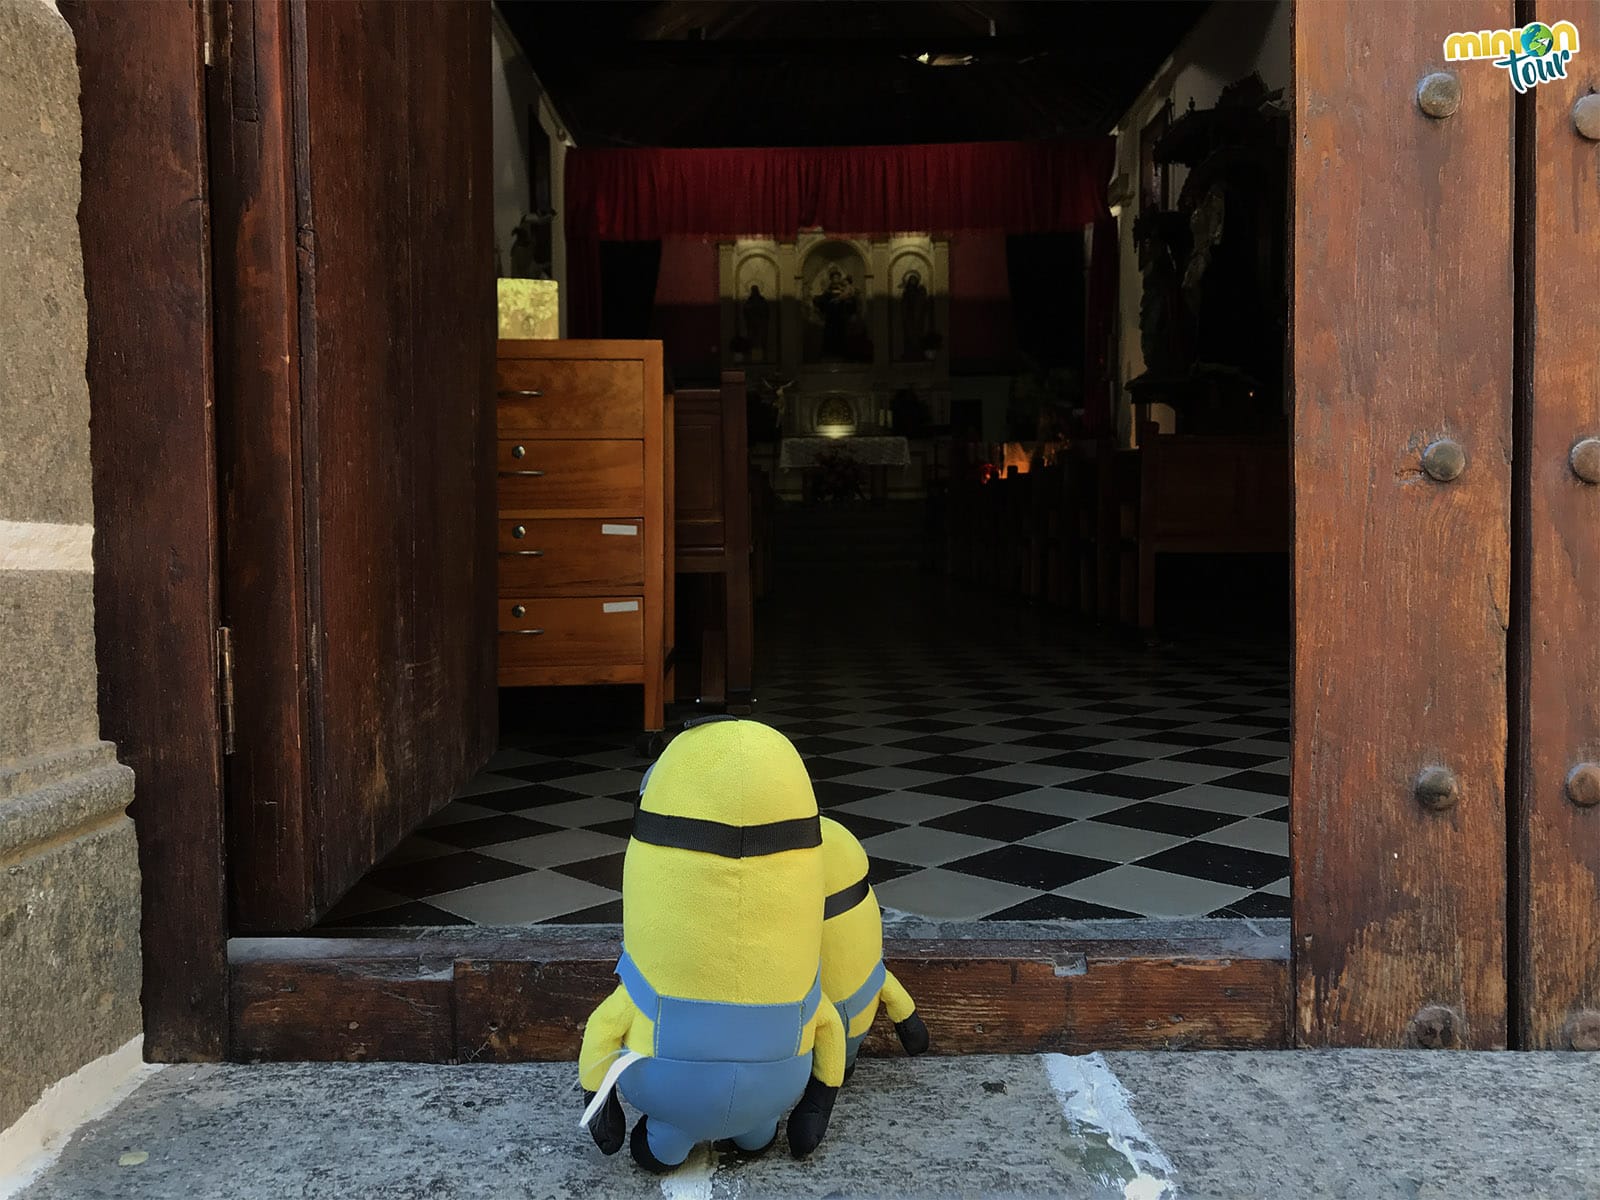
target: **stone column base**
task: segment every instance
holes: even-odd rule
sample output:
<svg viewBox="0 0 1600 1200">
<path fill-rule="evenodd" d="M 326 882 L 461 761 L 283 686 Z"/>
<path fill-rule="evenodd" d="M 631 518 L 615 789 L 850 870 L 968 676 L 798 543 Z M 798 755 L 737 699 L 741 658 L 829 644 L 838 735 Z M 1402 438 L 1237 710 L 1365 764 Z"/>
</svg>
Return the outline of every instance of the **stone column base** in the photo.
<svg viewBox="0 0 1600 1200">
<path fill-rule="evenodd" d="M 140 887 L 134 827 L 125 811 L 133 797 L 133 772 L 116 762 L 111 744 L 98 743 L 0 767 L 0 968 L 0 1014 L 4 1014 L 5 1042 L 26 1052 L 0 1054 L 0 1130 L 15 1121 L 56 1081 L 70 1075 L 87 1061 L 114 1051 L 140 1034 Z"/>
</svg>

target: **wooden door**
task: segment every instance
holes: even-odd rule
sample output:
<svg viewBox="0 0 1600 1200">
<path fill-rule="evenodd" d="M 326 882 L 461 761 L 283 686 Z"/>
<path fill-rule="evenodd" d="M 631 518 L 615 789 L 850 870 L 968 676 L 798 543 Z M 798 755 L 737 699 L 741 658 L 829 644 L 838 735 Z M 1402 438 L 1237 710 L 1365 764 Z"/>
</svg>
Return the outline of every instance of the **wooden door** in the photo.
<svg viewBox="0 0 1600 1200">
<path fill-rule="evenodd" d="M 491 754 L 495 730 L 492 394 L 495 309 L 491 189 L 488 3 L 481 1 L 306 3 L 276 1 L 220 6 L 211 95 L 224 552 L 223 609 L 233 644 L 234 751 L 228 762 L 228 865 L 235 929 L 288 930 L 307 926 L 471 775 Z"/>
<path fill-rule="evenodd" d="M 1569 77 L 1540 84 L 1522 101 L 1528 123 L 1518 129 L 1523 143 L 1523 223 L 1519 248 L 1529 304 L 1522 317 L 1527 387 L 1519 434 L 1526 469 L 1518 481 L 1527 519 L 1521 530 L 1528 590 L 1516 626 L 1525 651 L 1526 689 L 1514 695 L 1519 732 L 1513 885 L 1521 902 L 1516 952 L 1519 1044 L 1536 1049 L 1600 1049 L 1600 306 L 1600 95 L 1600 60 L 1590 39 L 1600 39 L 1600 1 L 1586 0 L 1554 14 L 1575 24 L 1585 42 L 1569 63 Z"/>
<path fill-rule="evenodd" d="M 1296 5 L 1293 273 L 1296 540 L 1296 640 L 1292 800 L 1293 944 L 1299 1040 L 1312 1045 L 1497 1047 L 1507 1044 L 1506 917 L 1507 628 L 1510 610 L 1514 95 L 1503 72 L 1485 63 L 1444 63 L 1443 40 L 1453 30 L 1507 29 L 1516 24 L 1512 0 L 1382 5 L 1317 1 Z M 1460 86 L 1453 112 L 1448 80 L 1423 81 L 1446 71 Z"/>
</svg>

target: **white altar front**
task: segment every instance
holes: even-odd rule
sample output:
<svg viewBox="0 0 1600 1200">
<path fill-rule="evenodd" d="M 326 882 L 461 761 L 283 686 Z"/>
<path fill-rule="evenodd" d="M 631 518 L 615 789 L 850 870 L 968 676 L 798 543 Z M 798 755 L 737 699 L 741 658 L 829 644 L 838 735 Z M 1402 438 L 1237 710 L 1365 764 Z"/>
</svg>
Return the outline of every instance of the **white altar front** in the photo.
<svg viewBox="0 0 1600 1200">
<path fill-rule="evenodd" d="M 893 436 L 849 436 L 840 438 L 818 437 L 788 437 L 781 442 L 778 466 L 783 470 L 802 470 L 816 465 L 819 455 L 826 451 L 841 451 L 859 464 L 868 467 L 907 467 L 912 463 L 908 438 Z"/>
</svg>

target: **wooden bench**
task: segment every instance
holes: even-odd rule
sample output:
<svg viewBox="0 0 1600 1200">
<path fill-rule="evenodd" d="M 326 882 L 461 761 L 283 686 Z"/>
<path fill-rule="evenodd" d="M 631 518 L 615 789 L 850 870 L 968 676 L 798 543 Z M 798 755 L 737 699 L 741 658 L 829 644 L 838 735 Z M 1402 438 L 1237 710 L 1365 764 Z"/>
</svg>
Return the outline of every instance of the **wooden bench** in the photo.
<svg viewBox="0 0 1600 1200">
<path fill-rule="evenodd" d="M 695 602 L 680 609 L 680 623 L 694 626 L 678 636 L 679 647 L 698 647 L 699 673 L 697 697 L 702 703 L 725 704 L 733 711 L 749 711 L 753 684 L 753 617 L 750 490 L 746 418 L 746 385 L 743 371 L 723 372 L 720 389 L 676 389 L 674 439 L 677 575 L 701 584 Z"/>
<path fill-rule="evenodd" d="M 1149 437 L 1138 452 L 1138 504 L 1129 548 L 1135 556 L 1136 620 L 1141 629 L 1153 628 L 1156 618 L 1156 557 L 1163 554 L 1250 554 L 1289 553 L 1291 541 L 1290 447 L 1284 439 L 1267 437 L 1176 435 Z M 1125 617 L 1132 595 L 1123 591 Z"/>
</svg>

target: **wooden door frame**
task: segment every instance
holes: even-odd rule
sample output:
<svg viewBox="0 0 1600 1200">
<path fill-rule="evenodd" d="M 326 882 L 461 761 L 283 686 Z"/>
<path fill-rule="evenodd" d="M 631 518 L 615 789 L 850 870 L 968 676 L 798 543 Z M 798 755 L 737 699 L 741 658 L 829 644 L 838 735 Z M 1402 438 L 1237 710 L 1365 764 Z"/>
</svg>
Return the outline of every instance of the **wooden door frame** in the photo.
<svg viewBox="0 0 1600 1200">
<path fill-rule="evenodd" d="M 490 930 L 379 939 L 227 939 L 214 637 L 217 608 L 215 446 L 205 442 L 213 396 L 204 84 L 207 21 L 201 6 L 65 3 L 78 37 L 84 84 L 83 238 L 90 313 L 90 376 L 95 438 L 103 720 L 137 773 L 139 838 L 144 869 L 147 1052 L 158 1060 L 240 1057 L 569 1057 L 581 1014 L 610 987 L 613 945 L 537 930 L 516 936 Z M 1505 1044 L 1505 1012 L 1445 969 L 1452 953 L 1481 933 L 1470 922 L 1487 914 L 1491 939 L 1504 930 L 1505 907 L 1458 874 L 1416 872 L 1395 883 L 1330 822 L 1332 813 L 1410 838 L 1423 817 L 1405 808 L 1414 762 L 1386 761 L 1376 775 L 1337 736 L 1364 727 L 1344 695 L 1330 708 L 1325 679 L 1306 670 L 1321 648 L 1306 635 L 1308 582 L 1323 586 L 1314 603 L 1325 616 L 1349 595 L 1303 572 L 1298 586 L 1293 789 L 1295 973 L 1271 940 L 1192 940 L 1166 945 L 1082 941 L 890 942 L 886 953 L 945 1028 L 944 1049 L 1015 1050 L 1168 1045 Z M 1296 12 L 1296 119 L 1309 111 L 1370 113 L 1372 126 L 1411 120 L 1415 78 L 1438 64 L 1433 27 L 1372 47 L 1357 81 L 1349 49 L 1365 19 L 1352 8 L 1328 6 L 1343 15 L 1315 71 L 1306 71 L 1303 9 Z M 1360 447 L 1379 478 L 1409 439 L 1488 427 L 1426 410 L 1430 399 L 1416 389 L 1390 394 L 1399 409 L 1374 411 Z M 1442 632 L 1418 641 L 1467 690 L 1493 684 L 1492 646 L 1460 637 L 1505 597 L 1494 576 L 1473 610 L 1454 609 Z M 1347 361 L 1296 338 L 1297 446 L 1308 450 L 1307 404 L 1351 385 Z M 1489 468 L 1452 493 L 1469 511 L 1468 559 L 1498 561 L 1479 488 L 1500 486 L 1494 445 L 1468 446 L 1470 469 Z M 1430 683 L 1414 661 L 1385 681 L 1365 711 L 1388 716 Z M 1469 404 L 1510 371 L 1470 356 L 1465 376 L 1441 357 L 1434 361 Z M 1416 520 L 1390 543 L 1443 591 L 1448 578 Z M 1466 104 L 1442 134 L 1476 144 L 1491 83 L 1471 76 Z M 1494 753 L 1475 746 L 1463 751 L 1464 797 L 1493 795 Z M 1323 465 L 1300 455 L 1294 496 L 1336 498 Z M 173 656 L 190 687 L 162 687 L 146 648 Z M 135 485 L 116 471 L 116 454 L 144 456 L 156 469 Z M 1461 196 L 1439 207 L 1469 211 L 1483 183 L 1461 172 Z M 1396 239 L 1384 245 L 1416 271 L 1427 269 L 1423 252 Z M 1395 896 L 1428 909 L 1413 927 L 1396 925 Z M 1445 859 L 1460 842 L 1433 829 L 1415 836 Z M 1360 574 L 1395 597 L 1394 560 Z M 1305 321 L 1318 298 L 1296 291 L 1296 325 Z M 1436 319 L 1462 319 L 1442 297 L 1424 309 Z M 273 325 L 272 344 L 293 335 L 274 313 L 255 314 Z M 1386 954 L 1403 967 L 1397 980 L 1373 974 Z M 1506 877 L 1492 849 L 1472 869 Z M 1371 513 L 1352 502 L 1341 527 L 1356 528 Z M 151 602 L 118 608 L 118 598 L 162 597 L 161 612 Z M 1431 10 L 1429 21 L 1447 24 L 1457 5 Z M 1344 325 L 1324 307 L 1322 335 Z M 1418 744 L 1432 737 L 1445 736 L 1411 723 Z M 235 328 L 218 345 L 243 348 Z M 1442 132 L 1417 125 L 1406 137 Z"/>
<path fill-rule="evenodd" d="M 70 0 L 60 5 L 77 39 L 83 125 L 81 236 L 87 297 L 96 573 L 96 629 L 101 731 L 135 772 L 135 820 L 142 880 L 145 1052 L 152 1061 L 220 1060 L 227 1048 L 227 912 L 223 851 L 221 694 L 218 664 L 218 585 L 212 321 L 209 269 L 204 30 L 200 10 L 191 4 L 131 4 Z"/>
<path fill-rule="evenodd" d="M 618 941 L 589 929 L 538 926 L 521 929 L 399 930 L 369 937 L 234 939 L 230 942 L 230 1058 L 242 1061 L 344 1061 L 377 1060 L 456 1062 L 575 1061 L 586 1016 L 614 989 Z M 1278 1049 L 1291 1045 L 1287 947 L 1283 939 L 1253 935 L 1237 921 L 1226 931 L 1207 937 L 1066 939 L 886 938 L 885 961 L 913 995 L 933 1032 L 933 1051 L 938 1054 L 1068 1052 L 1120 1049 Z M 868 1053 L 898 1054 L 880 1023 L 867 1042 Z"/>
</svg>

